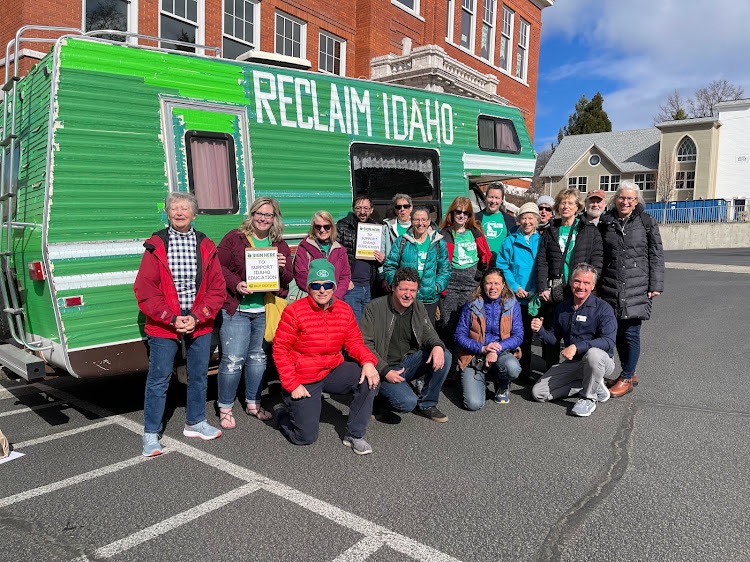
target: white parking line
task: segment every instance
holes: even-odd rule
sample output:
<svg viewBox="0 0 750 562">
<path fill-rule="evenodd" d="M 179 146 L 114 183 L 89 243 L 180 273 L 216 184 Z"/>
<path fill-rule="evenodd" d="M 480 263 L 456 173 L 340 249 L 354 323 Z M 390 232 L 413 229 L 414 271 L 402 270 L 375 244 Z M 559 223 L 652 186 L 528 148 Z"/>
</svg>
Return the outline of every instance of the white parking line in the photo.
<svg viewBox="0 0 750 562">
<path fill-rule="evenodd" d="M 20 449 L 66 437 L 92 430 L 105 426 L 115 424 L 115 420 L 108 418 L 101 421 L 97 422 L 81 427 L 56 433 L 42 437 L 17 443 L 13 443 L 14 450 L 20 450 Z"/>
<path fill-rule="evenodd" d="M 0 400 L 15 398 L 19 398 L 25 395 L 30 394 L 39 394 L 39 389 L 33 386 L 21 385 L 15 385 L 7 388 L 0 386 Z"/>
<path fill-rule="evenodd" d="M 750 266 L 728 265 L 697 263 L 675 262 L 668 262 L 664 264 L 666 268 L 688 270 L 710 271 L 714 272 L 731 273 L 750 274 Z"/>
<path fill-rule="evenodd" d="M 4 412 L 0 412 L 0 417 L 4 417 L 17 414 L 32 412 L 45 409 L 56 406 L 64 405 L 68 403 L 65 402 L 57 401 L 34 406 L 30 407 L 24 407 Z"/>
<path fill-rule="evenodd" d="M 377 543 L 385 544 L 390 548 L 417 560 L 428 562 L 460 562 L 456 558 L 333 505 L 241 466 L 211 454 L 178 440 L 166 436 L 161 439 L 166 452 L 173 451 L 181 452 L 193 459 L 245 481 L 250 485 L 263 489 L 342 526 L 364 535 L 366 540 L 361 548 L 365 549 L 373 546 Z M 113 414 L 98 406 L 76 399 L 66 392 L 55 389 L 43 384 L 37 384 L 40 388 L 62 400 L 74 402 L 92 412 L 112 420 L 117 424 L 139 435 L 144 431 L 141 425 L 123 416 Z M 346 551 L 353 554 L 359 550 L 350 548 Z M 118 542 L 125 543 L 127 537 Z"/>
<path fill-rule="evenodd" d="M 119 540 L 98 549 L 93 554 L 93 558 L 110 558 L 150 540 L 182 526 L 194 520 L 258 490 L 259 486 L 254 483 L 248 483 L 233 490 L 187 510 Z"/>
<path fill-rule="evenodd" d="M 51 492 L 69 487 L 102 476 L 107 475 L 140 463 L 148 459 L 140 454 L 139 456 L 81 474 L 56 482 L 0 499 L 0 508 L 4 508 L 19 502 L 43 495 Z"/>
<path fill-rule="evenodd" d="M 383 546 L 384 546 L 384 542 L 373 537 L 366 537 L 361 540 L 335 558 L 332 562 L 361 562 L 366 560 Z"/>
</svg>

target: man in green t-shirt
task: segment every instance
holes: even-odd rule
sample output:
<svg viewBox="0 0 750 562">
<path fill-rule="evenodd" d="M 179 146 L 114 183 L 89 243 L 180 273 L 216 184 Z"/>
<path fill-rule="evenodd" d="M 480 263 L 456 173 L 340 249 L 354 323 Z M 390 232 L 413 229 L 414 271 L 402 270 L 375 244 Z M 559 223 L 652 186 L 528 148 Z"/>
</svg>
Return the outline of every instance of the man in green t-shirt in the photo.
<svg viewBox="0 0 750 562">
<path fill-rule="evenodd" d="M 490 267 L 495 267 L 497 254 L 501 247 L 506 237 L 517 229 L 517 225 L 514 216 L 504 210 L 504 187 L 502 183 L 498 183 L 492 184 L 487 188 L 485 196 L 486 208 L 476 215 L 476 219 L 481 222 L 492 255 Z"/>
</svg>

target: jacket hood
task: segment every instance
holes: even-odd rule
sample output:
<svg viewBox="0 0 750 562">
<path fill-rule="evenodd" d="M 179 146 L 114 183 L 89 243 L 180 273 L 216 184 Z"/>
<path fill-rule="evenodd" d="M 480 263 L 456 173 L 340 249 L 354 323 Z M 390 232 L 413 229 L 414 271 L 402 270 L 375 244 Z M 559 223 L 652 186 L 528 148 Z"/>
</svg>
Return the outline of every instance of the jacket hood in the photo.
<svg viewBox="0 0 750 562">
<path fill-rule="evenodd" d="M 438 231 L 438 225 L 433 221 L 427 229 L 427 237 L 431 240 L 431 245 L 435 243 L 444 238 L 442 234 Z M 413 227 L 410 226 L 406 233 L 403 236 L 409 241 L 415 244 L 417 243 L 413 235 Z"/>
</svg>

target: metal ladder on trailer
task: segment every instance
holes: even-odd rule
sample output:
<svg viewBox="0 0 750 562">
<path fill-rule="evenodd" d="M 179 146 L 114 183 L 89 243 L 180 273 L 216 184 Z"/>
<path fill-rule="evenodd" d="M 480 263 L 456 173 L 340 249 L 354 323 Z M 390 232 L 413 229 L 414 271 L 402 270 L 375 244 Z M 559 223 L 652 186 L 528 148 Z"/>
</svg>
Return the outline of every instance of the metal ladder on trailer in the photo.
<svg viewBox="0 0 750 562">
<path fill-rule="evenodd" d="M 6 46 L 4 79 L 2 87 L 3 97 L 0 146 L 0 240 L 0 291 L 3 319 L 13 340 L 22 347 L 11 344 L 0 344 L 0 364 L 28 380 L 44 377 L 44 361 L 32 353 L 50 349 L 50 345 L 29 341 L 26 336 L 26 324 L 22 298 L 16 280 L 16 274 L 13 256 L 14 231 L 29 228 L 41 228 L 41 224 L 24 223 L 15 221 L 16 200 L 18 196 L 21 153 L 21 142 L 17 130 L 20 114 L 18 85 L 20 81 L 19 64 L 20 46 L 22 42 L 54 43 L 56 38 L 23 36 L 28 32 L 45 32 L 80 33 L 79 29 L 43 26 L 23 26 Z"/>
</svg>

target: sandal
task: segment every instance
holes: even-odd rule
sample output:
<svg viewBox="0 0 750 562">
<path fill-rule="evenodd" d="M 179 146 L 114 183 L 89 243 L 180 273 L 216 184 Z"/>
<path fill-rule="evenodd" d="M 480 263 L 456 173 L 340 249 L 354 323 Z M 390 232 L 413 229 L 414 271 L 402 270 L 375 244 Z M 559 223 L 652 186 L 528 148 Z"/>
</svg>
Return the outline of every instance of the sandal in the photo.
<svg viewBox="0 0 750 562">
<path fill-rule="evenodd" d="M 273 414 L 262 407 L 258 404 L 246 404 L 246 412 L 248 415 L 253 416 L 262 421 L 267 421 L 273 419 Z"/>
<path fill-rule="evenodd" d="M 236 422 L 231 408 L 227 410 L 220 408 L 219 413 L 220 425 L 222 429 L 232 429 L 236 427 Z"/>
</svg>

